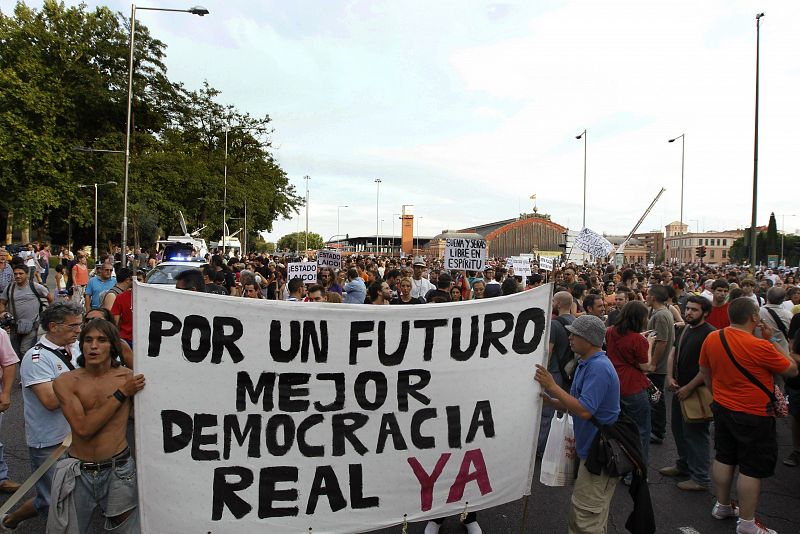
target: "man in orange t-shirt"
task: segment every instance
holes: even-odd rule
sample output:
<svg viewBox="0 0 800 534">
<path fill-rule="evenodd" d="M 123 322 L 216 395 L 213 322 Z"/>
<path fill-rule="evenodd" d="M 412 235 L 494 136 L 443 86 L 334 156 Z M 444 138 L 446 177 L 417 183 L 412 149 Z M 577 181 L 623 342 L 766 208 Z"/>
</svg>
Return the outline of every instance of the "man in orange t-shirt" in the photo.
<svg viewBox="0 0 800 534">
<path fill-rule="evenodd" d="M 700 369 L 706 383 L 712 389 L 713 399 L 715 455 L 712 476 L 717 492 L 717 500 L 711 515 L 718 519 L 738 516 L 737 534 L 750 534 L 772 532 L 755 519 L 755 509 L 761 489 L 761 479 L 773 476 L 777 458 L 776 419 L 766 410 L 770 397 L 747 377 L 732 361 L 723 343 L 724 338 L 734 359 L 770 392 L 774 389 L 773 374 L 779 374 L 785 377 L 792 377 L 798 374 L 797 364 L 770 341 L 774 331 L 761 321 L 758 305 L 750 298 L 742 297 L 729 302 L 728 313 L 731 326 L 707 335 L 700 352 Z M 737 482 L 738 508 L 730 502 L 730 493 L 736 466 L 740 468 Z M 752 334 L 758 326 L 761 330 L 762 340 Z"/>
</svg>

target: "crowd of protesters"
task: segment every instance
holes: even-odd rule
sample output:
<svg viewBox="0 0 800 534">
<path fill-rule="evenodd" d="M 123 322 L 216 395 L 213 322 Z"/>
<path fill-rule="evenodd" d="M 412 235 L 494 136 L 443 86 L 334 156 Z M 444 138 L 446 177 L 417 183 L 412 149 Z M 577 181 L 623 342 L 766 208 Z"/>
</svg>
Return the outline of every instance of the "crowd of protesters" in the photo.
<svg viewBox="0 0 800 534">
<path fill-rule="evenodd" d="M 176 278 L 176 288 L 253 299 L 368 305 L 416 305 L 497 298 L 550 283 L 554 286 L 547 363 L 536 370 L 536 379 L 547 393 L 541 421 L 539 451 L 543 451 L 553 411 L 569 411 L 575 420 L 577 452 L 581 462 L 570 505 L 569 532 L 604 532 L 617 478 L 588 472 L 587 464 L 598 431 L 594 423 L 613 424 L 622 413 L 636 423 L 645 464 L 650 447 L 667 441 L 667 419 L 678 451 L 677 463 L 659 468 L 661 475 L 680 478 L 677 487 L 686 491 L 717 491 L 711 514 L 718 519 L 738 518 L 735 529 L 739 534 L 774 533 L 754 517 L 762 480 L 773 475 L 777 456 L 775 400 L 761 390 L 787 393 L 793 450 L 782 462 L 791 468 L 800 465 L 800 385 L 795 379 L 800 350 L 800 292 L 794 270 L 761 269 L 754 275 L 737 266 L 627 266 L 562 264 L 553 271 L 540 271 L 534 259 L 529 276 L 518 276 L 506 260 L 493 257 L 482 272 L 444 270 L 438 258 L 343 255 L 341 268 L 319 267 L 313 284 L 286 277 L 289 262 L 315 262 L 314 256 L 301 258 L 253 253 L 241 258 L 214 253 L 196 268 L 184 269 Z M 121 532 L 138 532 L 134 462 L 124 436 L 132 396 L 144 387 L 144 377 L 133 373 L 132 287 L 159 259 L 148 253 L 104 255 L 89 269 L 87 253 L 62 250 L 55 277 L 55 296 L 47 288 L 51 248 L 33 245 L 13 256 L 0 249 L 0 314 L 11 312 L 0 331 L 0 418 L 7 407 L 20 360 L 27 442 L 33 471 L 55 452 L 70 429 L 75 440 L 67 455 L 36 484 L 36 497 L 0 519 L 0 528 L 13 529 L 36 514 L 48 518 L 48 532 L 84 532 L 93 509 L 100 507 L 109 527 Z M 709 421 L 687 422 L 682 415 L 681 403 L 704 385 L 713 390 L 713 440 Z M 0 492 L 13 493 L 20 486 L 9 477 L 0 446 Z M 481 533 L 475 512 L 462 518 L 469 534 Z M 107 475 L 109 469 L 125 471 L 126 485 Z M 82 399 L 102 398 L 89 416 Z M 427 523 L 425 534 L 438 533 L 441 519 Z M 731 499 L 735 469 L 738 502 Z"/>
</svg>

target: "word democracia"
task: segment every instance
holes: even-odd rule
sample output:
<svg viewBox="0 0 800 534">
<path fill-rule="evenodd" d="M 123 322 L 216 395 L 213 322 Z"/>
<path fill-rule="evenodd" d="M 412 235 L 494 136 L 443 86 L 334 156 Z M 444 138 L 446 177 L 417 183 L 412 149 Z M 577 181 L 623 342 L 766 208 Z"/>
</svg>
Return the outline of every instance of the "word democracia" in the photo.
<svg viewBox="0 0 800 534">
<path fill-rule="evenodd" d="M 242 370 L 236 371 L 235 412 L 192 413 L 171 409 L 161 410 L 162 444 L 165 455 L 184 454 L 201 463 L 215 462 L 210 481 L 212 489 L 211 521 L 222 521 L 226 516 L 241 519 L 255 512 L 260 519 L 314 514 L 323 498 L 332 512 L 380 507 L 380 497 L 369 491 L 360 457 L 410 451 L 405 458 L 409 471 L 419 484 L 420 511 L 431 510 L 435 488 L 445 488 L 448 503 L 460 501 L 468 484 L 475 483 L 483 496 L 493 490 L 482 451 L 475 443 L 478 439 L 497 438 L 490 400 L 478 399 L 467 405 L 436 405 L 431 372 L 420 365 L 443 353 L 459 362 L 499 354 L 532 354 L 540 344 L 546 324 L 542 309 L 533 307 L 515 314 L 504 312 L 449 318 L 397 321 L 349 321 L 332 332 L 326 320 L 271 320 L 259 334 L 267 339 L 257 344 L 236 317 L 188 315 L 183 318 L 158 310 L 150 313 L 147 356 L 162 357 L 162 341 L 175 336 L 186 364 L 218 364 L 225 360 L 238 364 L 247 358 L 267 358 L 278 363 L 328 364 L 332 335 L 345 336 L 345 343 L 336 345 L 347 350 L 334 372 L 265 372 Z M 412 451 L 446 449 L 431 466 L 416 457 Z M 313 469 L 302 469 L 284 457 L 318 458 Z M 445 482 L 441 476 L 448 462 L 458 465 L 458 476 Z M 267 466 L 241 462 L 245 459 L 268 459 Z M 414 368 L 393 368 L 414 356 Z M 359 368 L 341 372 L 343 362 Z"/>
</svg>

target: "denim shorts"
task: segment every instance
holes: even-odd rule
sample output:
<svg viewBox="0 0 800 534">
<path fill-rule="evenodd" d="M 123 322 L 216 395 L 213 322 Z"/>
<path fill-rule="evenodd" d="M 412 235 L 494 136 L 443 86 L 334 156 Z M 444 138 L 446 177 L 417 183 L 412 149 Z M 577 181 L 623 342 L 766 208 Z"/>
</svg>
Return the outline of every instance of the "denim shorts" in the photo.
<svg viewBox="0 0 800 534">
<path fill-rule="evenodd" d="M 135 460 L 131 457 L 126 460 L 100 470 L 93 470 L 81 469 L 80 482 L 75 484 L 73 496 L 78 519 L 80 532 L 89 532 L 90 520 L 95 508 L 100 507 L 106 520 L 105 529 L 121 533 L 139 533 L 138 499 Z M 135 510 L 122 524 L 112 525 L 109 519 L 119 516 L 131 510 Z"/>
<path fill-rule="evenodd" d="M 34 507 L 38 515 L 44 519 L 48 516 L 50 505 L 50 499 L 52 482 L 54 474 L 54 469 L 55 464 L 35 483 L 36 495 L 34 499 Z M 55 446 L 40 448 L 29 447 L 29 455 L 32 472 L 35 472 L 60 445 Z"/>
</svg>

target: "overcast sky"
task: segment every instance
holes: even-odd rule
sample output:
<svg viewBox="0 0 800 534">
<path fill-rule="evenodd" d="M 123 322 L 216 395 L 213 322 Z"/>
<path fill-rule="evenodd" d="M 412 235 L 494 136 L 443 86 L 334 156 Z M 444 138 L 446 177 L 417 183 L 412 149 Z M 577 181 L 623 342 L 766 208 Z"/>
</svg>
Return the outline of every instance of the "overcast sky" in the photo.
<svg viewBox="0 0 800 534">
<path fill-rule="evenodd" d="M 256 115 L 268 113 L 273 119 L 275 156 L 299 190 L 305 193 L 304 175 L 311 176 L 309 229 L 327 238 L 337 233 L 337 206 L 341 206 L 341 233 L 373 236 L 376 230 L 376 178 L 381 178 L 379 216 L 388 235 L 403 204 L 414 204 L 422 235 L 514 217 L 532 207 L 530 196 L 536 193 L 538 207 L 560 225 L 581 228 L 584 146 L 575 136 L 587 128 L 587 226 L 599 232 L 628 233 L 662 186 L 667 190 L 639 230 L 659 229 L 680 216 L 681 142 L 669 144 L 667 139 L 686 133 L 684 221 L 694 230 L 723 230 L 749 225 L 752 196 L 756 35 L 755 15 L 762 10 L 758 222 L 765 225 L 770 214 L 797 214 L 797 161 L 800 150 L 800 2 L 792 1 L 477 1 L 311 1 L 201 0 L 212 13 L 202 18 L 184 14 L 140 11 L 137 18 L 166 43 L 169 77 L 199 89 L 204 79 L 222 91 L 220 100 Z M 305 227 L 305 211 L 296 218 L 276 222 L 270 240 Z M 189 8 L 191 2 L 149 0 L 147 7 Z M 90 6 L 104 4 L 130 15 L 129 1 L 85 2 Z M 786 217 L 786 230 L 800 229 L 800 217 Z"/>
</svg>

